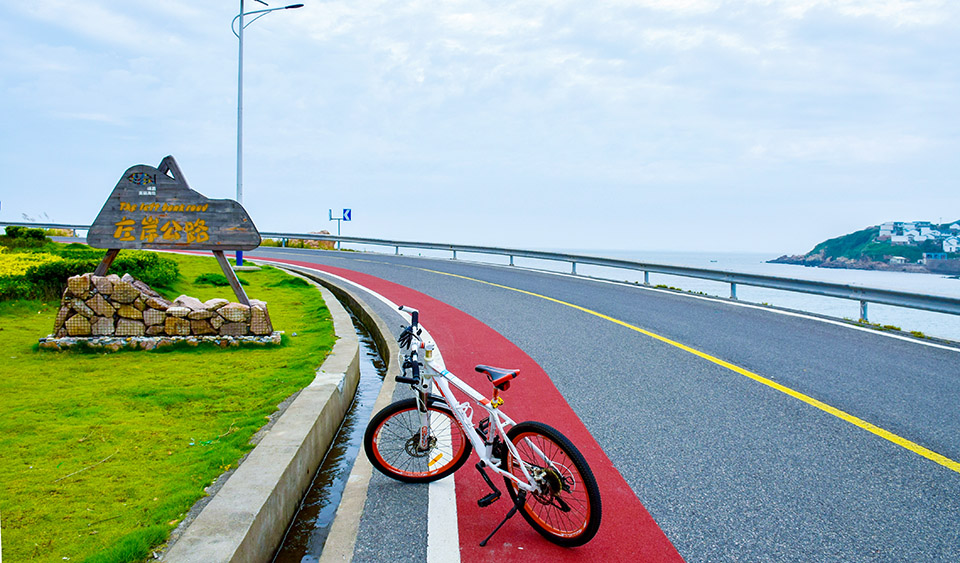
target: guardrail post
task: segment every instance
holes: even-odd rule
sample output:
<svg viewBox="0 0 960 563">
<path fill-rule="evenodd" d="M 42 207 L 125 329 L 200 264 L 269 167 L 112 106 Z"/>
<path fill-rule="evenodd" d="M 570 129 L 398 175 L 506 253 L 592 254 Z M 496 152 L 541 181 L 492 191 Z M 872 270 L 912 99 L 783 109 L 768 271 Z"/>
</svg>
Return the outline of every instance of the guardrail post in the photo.
<svg viewBox="0 0 960 563">
<path fill-rule="evenodd" d="M 457 259 L 457 251 L 455 250 L 453 250 L 453 255 L 452 259 L 455 260 Z"/>
<path fill-rule="evenodd" d="M 509 257 L 509 264 L 510 266 L 514 266 L 514 257 L 515 256 L 511 255 Z"/>
<path fill-rule="evenodd" d="M 395 255 L 399 255 L 399 246 L 395 246 Z"/>
<path fill-rule="evenodd" d="M 572 273 L 573 275 L 577 275 L 576 266 L 576 262 L 571 262 L 572 266 Z"/>
<path fill-rule="evenodd" d="M 730 285 L 730 298 L 733 300 L 737 300 L 737 284 L 731 282 Z"/>
<path fill-rule="evenodd" d="M 868 319 L 868 302 L 861 299 L 860 304 L 860 321 L 865 323 L 869 322 Z"/>
<path fill-rule="evenodd" d="M 650 284 L 649 272 L 648 271 L 644 271 L 644 284 L 645 286 L 649 286 Z"/>
</svg>

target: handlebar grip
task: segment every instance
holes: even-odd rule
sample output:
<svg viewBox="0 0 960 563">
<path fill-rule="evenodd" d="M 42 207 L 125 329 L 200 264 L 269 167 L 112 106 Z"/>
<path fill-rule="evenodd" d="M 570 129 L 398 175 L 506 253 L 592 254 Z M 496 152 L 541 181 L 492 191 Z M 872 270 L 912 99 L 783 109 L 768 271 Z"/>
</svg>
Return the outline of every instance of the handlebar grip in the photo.
<svg viewBox="0 0 960 563">
<path fill-rule="evenodd" d="M 397 375 L 395 379 L 397 382 L 410 384 L 415 385 L 420 384 L 418 379 Z"/>
<path fill-rule="evenodd" d="M 398 309 L 407 312 L 411 313 L 411 325 L 415 327 L 419 324 L 419 311 L 416 309 L 402 305 L 400 305 Z"/>
</svg>

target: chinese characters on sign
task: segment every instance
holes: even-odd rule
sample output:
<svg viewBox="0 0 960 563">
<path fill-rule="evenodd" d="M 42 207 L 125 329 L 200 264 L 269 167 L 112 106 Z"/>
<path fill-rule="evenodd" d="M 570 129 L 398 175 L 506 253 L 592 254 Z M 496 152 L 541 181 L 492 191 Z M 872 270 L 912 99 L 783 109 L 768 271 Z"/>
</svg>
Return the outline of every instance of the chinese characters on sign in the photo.
<svg viewBox="0 0 960 563">
<path fill-rule="evenodd" d="M 159 229 L 162 233 L 162 241 L 179 242 L 185 234 L 185 243 L 202 243 L 209 240 L 208 228 L 203 219 L 198 219 L 192 222 L 187 222 L 182 226 L 175 220 L 167 220 Z M 151 243 L 160 235 L 158 231 L 159 219 L 153 216 L 145 216 L 140 223 L 139 240 Z M 134 232 L 137 222 L 124 216 L 121 220 L 115 223 L 116 228 L 113 237 L 121 241 L 133 241 L 137 240 Z"/>
<path fill-rule="evenodd" d="M 140 230 L 136 232 L 137 226 L 137 221 L 124 215 L 121 220 L 114 222 L 115 228 L 113 238 L 120 241 L 129 242 L 138 240 L 153 243 L 159 236 L 163 242 L 177 243 L 183 240 L 187 243 L 202 243 L 209 241 L 208 227 L 203 219 L 199 219 L 181 224 L 175 220 L 165 220 L 161 226 L 160 217 L 152 215 L 145 216 L 139 221 Z M 175 205 L 157 202 L 134 204 L 121 201 L 119 205 L 121 212 L 131 213 L 142 212 L 161 212 L 165 214 L 172 212 L 185 213 L 204 213 L 209 208 L 209 204 L 195 205 L 179 204 Z M 139 240 L 135 233 L 139 231 Z"/>
</svg>

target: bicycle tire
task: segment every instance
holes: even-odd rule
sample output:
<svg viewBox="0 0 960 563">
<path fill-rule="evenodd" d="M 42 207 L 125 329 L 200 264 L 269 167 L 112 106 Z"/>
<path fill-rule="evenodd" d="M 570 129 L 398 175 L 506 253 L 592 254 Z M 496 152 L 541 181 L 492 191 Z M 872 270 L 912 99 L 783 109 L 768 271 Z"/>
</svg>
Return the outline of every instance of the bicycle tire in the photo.
<svg viewBox="0 0 960 563">
<path fill-rule="evenodd" d="M 452 474 L 464 464 L 472 451 L 472 445 L 459 425 L 450 409 L 440 398 L 428 396 L 427 406 L 430 418 L 431 447 L 422 453 L 417 449 L 420 427 L 420 421 L 415 398 L 400 400 L 387 406 L 372 418 L 364 434 L 364 450 L 372 465 L 385 475 L 403 482 L 420 483 L 432 482 Z"/>
<path fill-rule="evenodd" d="M 599 488 L 595 478 L 584 457 L 567 438 L 554 428 L 539 422 L 524 422 L 516 425 L 508 431 L 507 436 L 516 448 L 521 459 L 528 467 L 543 472 L 538 480 L 542 489 L 537 493 L 527 493 L 525 501 L 519 512 L 534 529 L 551 542 L 564 547 L 576 547 L 589 542 L 596 534 L 600 525 L 602 509 Z M 506 454 L 502 464 L 503 468 L 523 480 L 524 476 L 512 455 Z M 505 482 L 513 502 L 517 501 L 519 489 L 513 481 L 505 477 Z M 533 444 L 550 460 L 550 465 L 533 449 Z"/>
</svg>

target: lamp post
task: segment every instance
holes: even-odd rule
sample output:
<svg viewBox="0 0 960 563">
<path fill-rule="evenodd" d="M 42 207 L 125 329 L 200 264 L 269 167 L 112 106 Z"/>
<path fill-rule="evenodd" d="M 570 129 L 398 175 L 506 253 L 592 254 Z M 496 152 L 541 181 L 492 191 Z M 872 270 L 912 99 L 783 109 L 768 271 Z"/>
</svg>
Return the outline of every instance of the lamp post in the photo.
<svg viewBox="0 0 960 563">
<path fill-rule="evenodd" d="M 268 13 L 281 10 L 302 8 L 304 4 L 294 4 L 281 7 L 261 9 L 244 13 L 244 0 L 240 0 L 240 11 L 231 23 L 231 29 L 239 41 L 238 72 L 238 101 L 237 124 L 237 200 L 242 206 L 242 112 L 243 106 L 242 102 L 243 84 L 243 32 L 245 28 Z M 236 254 L 237 267 L 242 265 L 242 251 L 238 250 Z M 244 24 L 244 16 L 256 15 L 256 17 Z M 255 0 L 265 6 L 269 5 L 262 0 Z M 234 30 L 234 26 L 239 21 L 239 25 Z"/>
</svg>

